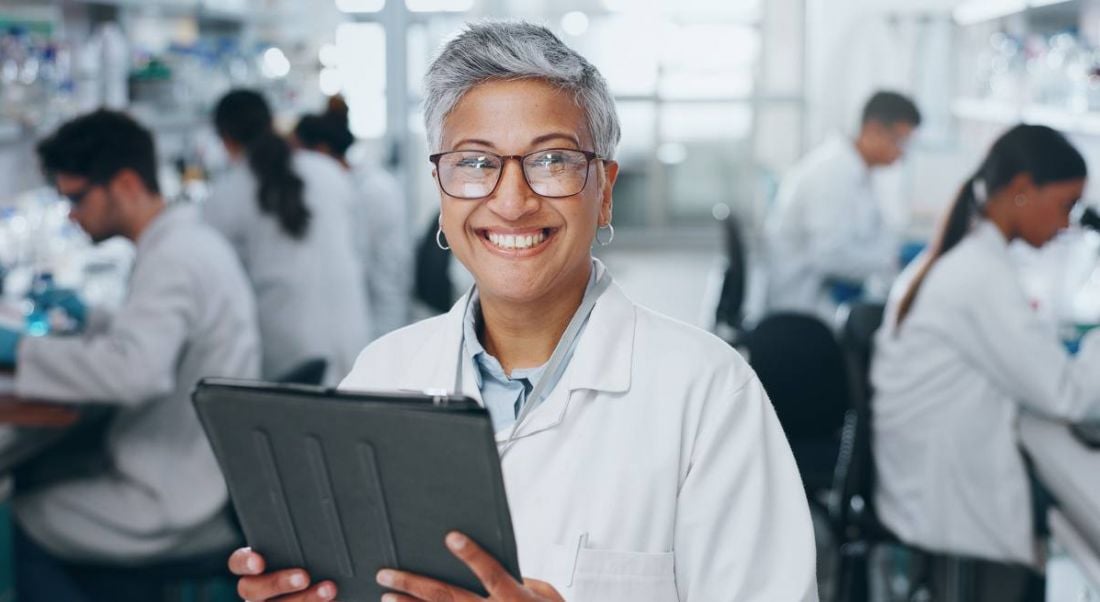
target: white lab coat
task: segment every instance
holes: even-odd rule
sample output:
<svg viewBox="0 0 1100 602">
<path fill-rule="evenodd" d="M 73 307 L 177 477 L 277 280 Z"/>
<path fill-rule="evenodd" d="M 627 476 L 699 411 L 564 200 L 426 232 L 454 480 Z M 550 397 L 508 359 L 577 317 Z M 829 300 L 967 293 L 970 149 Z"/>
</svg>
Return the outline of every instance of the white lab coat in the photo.
<svg viewBox="0 0 1100 602">
<path fill-rule="evenodd" d="M 897 304 L 909 285 L 911 269 L 894 285 L 883 328 L 877 334 L 872 370 L 874 422 L 874 453 L 878 477 L 876 497 L 880 518 L 906 542 L 936 550 L 997 560 L 1030 563 L 1035 561 L 1029 480 L 1019 448 L 1018 419 L 1022 408 L 1051 419 L 1074 421 L 1100 415 L 1100 331 L 1088 335 L 1077 357 L 1070 356 L 1028 304 L 1002 233 L 983 219 L 967 237 L 932 266 L 903 326 L 896 328 Z"/>
<path fill-rule="evenodd" d="M 353 175 L 357 188 L 357 194 L 352 206 L 352 222 L 356 228 L 354 238 L 365 280 L 367 295 L 371 312 L 371 339 L 375 338 L 408 324 L 410 320 L 413 272 L 413 247 L 406 218 L 407 208 L 399 181 L 380 167 L 367 162 L 353 167 Z"/>
<path fill-rule="evenodd" d="M 633 304 L 614 283 L 599 299 L 563 376 L 546 401 L 533 410 L 502 464 L 523 575 L 551 582 L 570 602 L 644 602 L 737 600 L 763 602 L 816 600 L 814 539 L 805 495 L 789 448 L 768 399 L 753 371 L 731 347 L 713 336 Z M 454 389 L 463 328 L 464 298 L 448 313 L 389 334 L 366 349 L 341 387 L 361 390 Z M 463 393 L 479 400 L 474 365 L 464 359 Z M 509 430 L 497 434 L 498 442 L 507 439 Z"/>
<path fill-rule="evenodd" d="M 357 354 L 369 340 L 368 305 L 352 240 L 350 209 L 355 194 L 352 179 L 335 160 L 316 152 L 300 151 L 294 154 L 293 167 L 305 183 L 304 199 L 313 217 L 305 236 L 298 241 L 285 233 L 273 215 L 261 212 L 257 199 L 256 180 L 245 162 L 237 162 L 215 182 L 204 210 L 206 219 L 226 236 L 240 257 L 256 294 L 262 349 L 262 377 L 276 379 L 308 359 L 323 358 L 328 361 L 326 384 L 333 384 L 350 369 Z"/>
<path fill-rule="evenodd" d="M 831 324 L 836 310 L 828 294 L 827 282 L 831 277 L 860 283 L 875 275 L 889 274 L 896 266 L 900 238 L 886 224 L 871 185 L 870 170 L 849 139 L 836 135 L 803 159 L 784 180 L 765 226 L 765 259 L 768 273 L 766 303 L 769 311 L 793 311 L 817 314 Z"/>
<path fill-rule="evenodd" d="M 17 495 L 13 509 L 20 524 L 36 541 L 60 557 L 73 560 L 129 562 L 200 551 L 207 537 L 205 552 L 232 544 L 233 531 L 221 530 L 219 541 L 215 518 L 229 500 L 224 481 L 191 403 L 190 395 L 200 377 L 256 378 L 259 374 L 259 341 L 252 293 L 247 280 L 229 245 L 214 231 L 202 223 L 193 207 L 169 207 L 150 224 L 137 241 L 135 262 L 125 300 L 114 316 L 94 310 L 83 336 L 27 338 L 20 343 L 15 384 L 18 395 L 78 403 L 104 403 L 118 406 L 107 430 L 106 451 L 114 470 Z"/>
</svg>

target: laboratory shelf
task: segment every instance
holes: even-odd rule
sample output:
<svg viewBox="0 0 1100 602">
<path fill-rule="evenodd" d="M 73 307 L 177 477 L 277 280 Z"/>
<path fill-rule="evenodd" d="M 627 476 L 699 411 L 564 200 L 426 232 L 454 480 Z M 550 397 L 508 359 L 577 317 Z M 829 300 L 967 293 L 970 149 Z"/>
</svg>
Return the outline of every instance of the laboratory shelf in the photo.
<svg viewBox="0 0 1100 602">
<path fill-rule="evenodd" d="M 969 0 L 954 8 L 953 15 L 956 22 L 961 25 L 971 25 L 1003 18 L 1023 13 L 1029 10 L 1042 9 L 1062 5 L 1078 4 L 1080 0 Z"/>
<path fill-rule="evenodd" d="M 1063 108 L 1040 105 L 1021 105 L 1009 102 L 979 99 L 958 99 L 953 104 L 953 113 L 958 119 L 1008 125 L 1022 122 L 1032 124 L 1046 125 L 1062 132 L 1092 136 L 1100 136 L 1100 112 L 1088 111 L 1075 111 Z"/>
</svg>

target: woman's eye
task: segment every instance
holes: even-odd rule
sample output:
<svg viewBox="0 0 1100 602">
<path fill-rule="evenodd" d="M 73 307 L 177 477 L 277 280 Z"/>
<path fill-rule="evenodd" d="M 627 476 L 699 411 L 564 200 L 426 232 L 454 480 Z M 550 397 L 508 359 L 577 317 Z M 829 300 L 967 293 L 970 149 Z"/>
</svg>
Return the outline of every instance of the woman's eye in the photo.
<svg viewBox="0 0 1100 602">
<path fill-rule="evenodd" d="M 562 164 L 565 160 L 561 154 L 553 153 L 546 153 L 535 157 L 532 163 L 534 166 L 541 167 L 548 167 Z"/>
<path fill-rule="evenodd" d="M 475 170 L 487 169 L 491 169 L 495 168 L 495 161 L 488 157 L 471 157 L 461 159 L 456 163 L 456 167 Z"/>
</svg>

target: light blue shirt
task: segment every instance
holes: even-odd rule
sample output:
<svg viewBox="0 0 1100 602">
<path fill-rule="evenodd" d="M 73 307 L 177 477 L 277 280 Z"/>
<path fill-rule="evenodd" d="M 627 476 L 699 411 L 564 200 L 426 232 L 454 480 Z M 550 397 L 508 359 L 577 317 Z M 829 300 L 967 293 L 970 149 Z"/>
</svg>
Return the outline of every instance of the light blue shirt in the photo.
<svg viewBox="0 0 1100 602">
<path fill-rule="evenodd" d="M 495 432 L 500 432 L 513 426 L 530 393 L 545 371 L 546 363 L 537 367 L 513 370 L 511 375 L 506 374 L 500 362 L 485 350 L 478 337 L 482 318 L 478 293 L 476 287 L 471 292 L 472 297 L 464 321 L 464 337 L 463 347 L 466 357 L 471 359 L 476 368 L 475 377 L 485 407 L 490 415 Z M 588 319 L 573 340 L 564 358 L 563 365 L 568 365 Z M 597 266 L 593 263 L 585 293 L 585 299 L 591 293 L 597 277 Z M 552 390 L 557 383 L 549 381 L 546 391 Z M 563 371 L 559 371 L 555 378 L 559 378 Z"/>
</svg>

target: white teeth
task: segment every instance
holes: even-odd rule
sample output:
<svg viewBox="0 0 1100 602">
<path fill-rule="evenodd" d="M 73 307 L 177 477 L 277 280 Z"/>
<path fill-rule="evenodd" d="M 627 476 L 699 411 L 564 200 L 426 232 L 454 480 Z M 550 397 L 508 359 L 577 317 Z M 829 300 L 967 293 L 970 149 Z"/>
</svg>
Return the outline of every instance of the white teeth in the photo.
<svg viewBox="0 0 1100 602">
<path fill-rule="evenodd" d="M 542 231 L 532 235 L 523 235 L 501 234 L 495 233 L 491 231 L 487 233 L 488 240 L 494 245 L 502 249 L 511 250 L 517 249 L 522 250 L 531 248 L 538 245 L 545 240 L 546 236 Z"/>
</svg>

